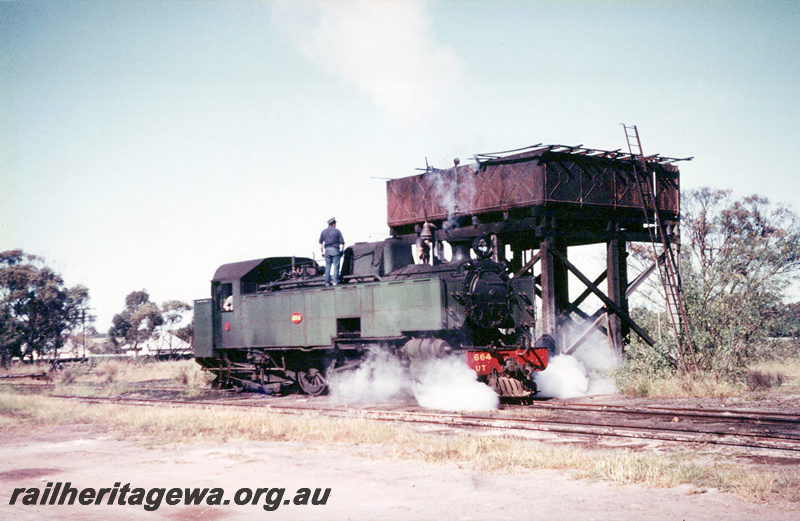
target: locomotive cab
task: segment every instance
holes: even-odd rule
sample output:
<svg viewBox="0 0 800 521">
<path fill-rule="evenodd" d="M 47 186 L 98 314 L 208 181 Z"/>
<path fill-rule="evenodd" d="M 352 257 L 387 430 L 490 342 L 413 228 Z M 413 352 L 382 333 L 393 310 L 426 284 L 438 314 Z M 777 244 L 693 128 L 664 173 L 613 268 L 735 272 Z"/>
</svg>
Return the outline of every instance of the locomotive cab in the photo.
<svg viewBox="0 0 800 521">
<path fill-rule="evenodd" d="M 320 269 L 313 260 L 307 258 L 287 257 L 275 257 L 227 264 L 220 266 L 216 271 L 211 281 L 211 299 L 195 300 L 194 336 L 195 358 L 204 360 L 200 364 L 207 367 L 216 365 L 223 349 L 230 346 L 242 345 L 241 330 L 241 308 L 243 296 L 254 294 L 270 284 L 287 277 L 287 273 L 297 275 L 316 276 Z"/>
</svg>

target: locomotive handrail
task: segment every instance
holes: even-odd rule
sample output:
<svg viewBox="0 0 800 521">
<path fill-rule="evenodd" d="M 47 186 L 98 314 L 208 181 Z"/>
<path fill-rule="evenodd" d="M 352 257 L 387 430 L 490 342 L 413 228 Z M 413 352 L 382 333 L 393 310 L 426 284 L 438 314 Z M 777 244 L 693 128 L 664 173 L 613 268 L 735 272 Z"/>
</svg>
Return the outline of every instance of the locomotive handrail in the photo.
<svg viewBox="0 0 800 521">
<path fill-rule="evenodd" d="M 380 275 L 347 275 L 342 278 L 347 281 L 364 282 L 381 281 L 383 280 Z"/>
</svg>

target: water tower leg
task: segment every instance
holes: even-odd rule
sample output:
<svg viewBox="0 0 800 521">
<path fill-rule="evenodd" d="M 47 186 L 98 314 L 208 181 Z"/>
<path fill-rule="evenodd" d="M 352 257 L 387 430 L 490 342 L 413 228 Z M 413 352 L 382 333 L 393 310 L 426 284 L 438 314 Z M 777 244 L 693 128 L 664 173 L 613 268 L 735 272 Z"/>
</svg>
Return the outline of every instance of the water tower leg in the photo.
<svg viewBox="0 0 800 521">
<path fill-rule="evenodd" d="M 552 255 L 551 250 L 558 250 L 565 258 L 567 254 L 567 247 L 564 243 L 549 236 L 540 243 L 541 259 L 542 319 L 542 333 L 551 337 L 555 343 L 555 354 L 562 353 L 566 348 L 565 335 L 561 328 L 561 318 L 564 312 L 569 307 L 567 268 Z"/>
<path fill-rule="evenodd" d="M 628 304 L 626 293 L 628 283 L 627 279 L 626 244 L 624 240 L 614 239 L 607 243 L 607 272 L 608 296 L 623 312 L 628 313 Z M 608 321 L 608 332 L 609 346 L 618 356 L 622 354 L 624 341 L 629 337 L 630 326 L 617 315 L 609 312 Z"/>
</svg>

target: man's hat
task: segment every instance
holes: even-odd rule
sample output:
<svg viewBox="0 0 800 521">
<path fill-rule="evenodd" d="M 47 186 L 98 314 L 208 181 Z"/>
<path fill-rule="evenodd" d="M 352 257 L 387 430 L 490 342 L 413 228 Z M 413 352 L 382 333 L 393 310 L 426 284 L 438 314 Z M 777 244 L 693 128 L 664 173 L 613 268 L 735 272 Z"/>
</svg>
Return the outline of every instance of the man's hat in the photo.
<svg viewBox="0 0 800 521">
<path fill-rule="evenodd" d="M 335 217 L 332 217 L 326 222 L 330 225 L 336 223 L 336 221 Z"/>
</svg>

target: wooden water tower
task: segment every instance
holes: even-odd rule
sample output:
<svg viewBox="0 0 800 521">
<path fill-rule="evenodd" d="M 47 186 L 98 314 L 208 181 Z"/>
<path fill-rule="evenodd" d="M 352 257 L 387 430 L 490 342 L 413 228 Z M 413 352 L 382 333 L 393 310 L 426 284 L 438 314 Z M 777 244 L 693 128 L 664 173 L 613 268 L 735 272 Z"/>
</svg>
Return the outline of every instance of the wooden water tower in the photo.
<svg viewBox="0 0 800 521">
<path fill-rule="evenodd" d="M 611 349 L 620 353 L 632 330 L 652 346 L 654 341 L 629 315 L 628 298 L 646 277 L 657 270 L 666 289 L 667 305 L 680 343 L 688 341 L 680 296 L 678 264 L 680 201 L 678 160 L 674 158 L 642 155 L 637 128 L 624 126 L 629 151 L 603 151 L 580 146 L 540 145 L 505 152 L 475 155 L 475 162 L 444 169 L 425 167 L 423 174 L 387 181 L 388 223 L 393 236 L 414 242 L 424 233 L 435 244 L 463 244 L 482 236 L 490 236 L 502 260 L 505 250 L 512 253 L 509 263 L 515 277 L 532 276 L 535 264 L 541 263 L 533 288 L 540 301 L 540 339 L 548 339 L 555 353 L 572 353 L 597 329 L 607 336 Z M 606 251 L 606 265 L 591 276 L 582 273 L 569 259 L 569 247 L 604 243 Z M 644 242 L 654 244 L 654 256 L 658 261 L 629 281 L 626 242 Z M 570 300 L 568 276 L 570 272 L 586 287 L 576 299 Z M 580 307 L 591 294 L 602 302 L 601 309 L 588 311 Z M 582 334 L 572 336 L 570 324 L 577 325 Z"/>
</svg>

